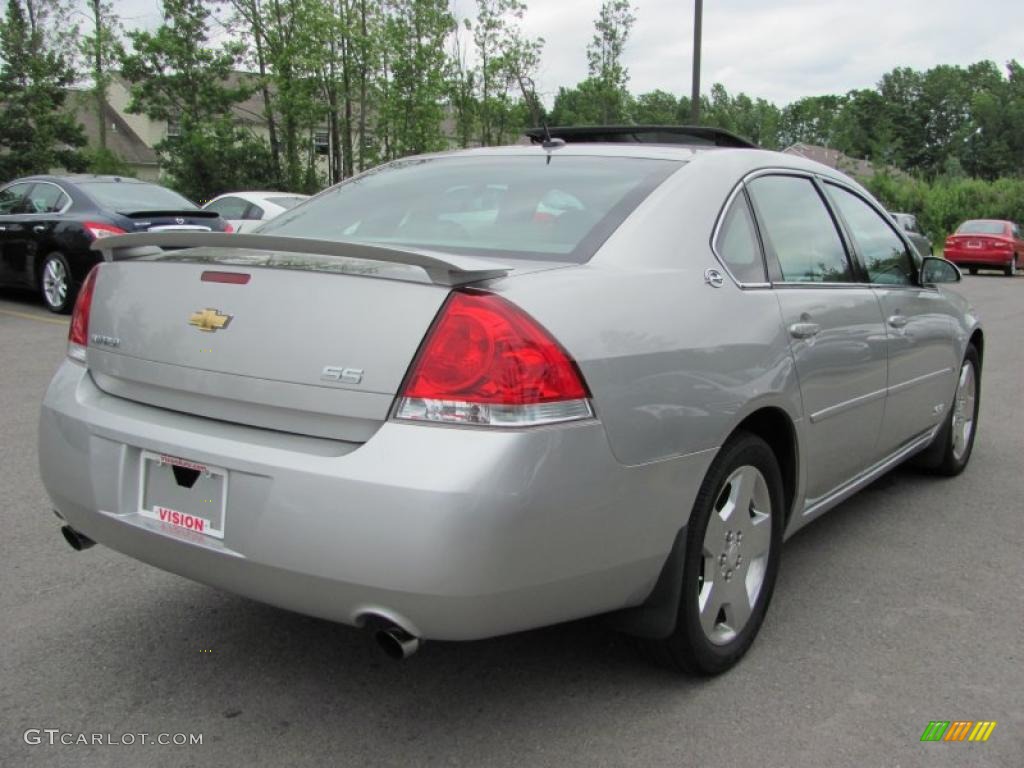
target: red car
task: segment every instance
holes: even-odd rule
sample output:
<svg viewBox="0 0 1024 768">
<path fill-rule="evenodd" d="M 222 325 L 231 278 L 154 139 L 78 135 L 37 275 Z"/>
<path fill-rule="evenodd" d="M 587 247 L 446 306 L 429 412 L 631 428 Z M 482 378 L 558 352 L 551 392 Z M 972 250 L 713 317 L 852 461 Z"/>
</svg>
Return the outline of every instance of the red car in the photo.
<svg viewBox="0 0 1024 768">
<path fill-rule="evenodd" d="M 1019 267 L 1024 266 L 1024 240 L 1019 226 L 1013 222 L 1000 220 L 970 220 L 961 224 L 953 235 L 945 240 L 944 257 L 959 266 L 968 268 L 971 274 L 976 274 L 979 268 L 1002 269 L 1007 276 L 1015 275 Z"/>
</svg>

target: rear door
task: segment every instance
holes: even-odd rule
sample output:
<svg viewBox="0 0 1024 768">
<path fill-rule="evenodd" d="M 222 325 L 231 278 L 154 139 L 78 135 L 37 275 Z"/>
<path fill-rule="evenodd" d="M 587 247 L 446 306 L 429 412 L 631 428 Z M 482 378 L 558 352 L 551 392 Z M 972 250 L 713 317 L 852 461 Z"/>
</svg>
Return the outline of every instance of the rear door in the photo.
<svg viewBox="0 0 1024 768">
<path fill-rule="evenodd" d="M 26 223 L 24 215 L 27 198 L 32 186 L 32 182 L 19 182 L 0 189 L 0 281 L 9 284 L 22 284 L 26 282 L 24 266 L 24 230 Z"/>
<path fill-rule="evenodd" d="M 948 300 L 938 289 L 918 285 L 917 271 L 909 248 L 873 205 L 852 190 L 828 182 L 826 188 L 847 230 L 858 257 L 866 272 L 866 280 L 879 300 L 885 317 L 888 354 L 887 400 L 879 448 L 886 455 L 941 421 L 951 401 L 956 373 L 959 369 L 954 342 L 955 325 Z"/>
<path fill-rule="evenodd" d="M 812 504 L 869 466 L 877 458 L 877 444 L 883 418 L 886 381 L 886 335 L 878 299 L 868 285 L 860 283 L 838 228 L 815 181 L 803 175 L 764 174 L 746 183 L 761 231 L 784 325 L 789 331 L 805 414 L 804 443 L 807 501 Z"/>
</svg>

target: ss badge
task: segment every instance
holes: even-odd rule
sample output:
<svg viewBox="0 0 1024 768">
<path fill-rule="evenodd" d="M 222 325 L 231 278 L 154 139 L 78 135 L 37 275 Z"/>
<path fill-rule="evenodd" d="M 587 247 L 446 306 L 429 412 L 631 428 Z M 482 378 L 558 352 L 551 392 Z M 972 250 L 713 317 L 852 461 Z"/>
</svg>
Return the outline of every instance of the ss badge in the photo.
<svg viewBox="0 0 1024 768">
<path fill-rule="evenodd" d="M 327 366 L 323 368 L 321 375 L 321 380 L 330 381 L 335 381 L 347 384 L 360 384 L 363 374 L 363 369 L 352 368 L 348 367 Z"/>
</svg>

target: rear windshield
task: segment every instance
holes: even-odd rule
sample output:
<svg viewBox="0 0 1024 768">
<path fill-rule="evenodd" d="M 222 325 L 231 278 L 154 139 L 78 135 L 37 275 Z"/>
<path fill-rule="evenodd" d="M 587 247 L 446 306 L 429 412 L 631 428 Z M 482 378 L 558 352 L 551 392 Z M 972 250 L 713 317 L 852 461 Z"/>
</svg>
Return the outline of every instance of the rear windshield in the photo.
<svg viewBox="0 0 1024 768">
<path fill-rule="evenodd" d="M 98 181 L 78 182 L 77 186 L 96 201 L 103 208 L 122 213 L 145 211 L 168 211 L 195 210 L 197 206 L 179 194 L 158 185 L 134 182 Z"/>
<path fill-rule="evenodd" d="M 996 221 L 975 220 L 965 222 L 957 229 L 957 233 L 966 234 L 1004 234 L 1006 225 L 1002 222 Z"/>
<path fill-rule="evenodd" d="M 268 197 L 266 201 L 285 209 L 290 209 L 309 198 L 302 196 L 280 196 L 278 197 Z"/>
<path fill-rule="evenodd" d="M 657 184 L 682 165 L 678 161 L 640 158 L 564 156 L 539 152 L 534 156 L 513 156 L 418 158 L 392 163 L 328 190 L 292 212 L 283 214 L 262 227 L 260 233 L 321 239 L 416 247 L 459 253 L 532 259 L 585 262 Z"/>
</svg>

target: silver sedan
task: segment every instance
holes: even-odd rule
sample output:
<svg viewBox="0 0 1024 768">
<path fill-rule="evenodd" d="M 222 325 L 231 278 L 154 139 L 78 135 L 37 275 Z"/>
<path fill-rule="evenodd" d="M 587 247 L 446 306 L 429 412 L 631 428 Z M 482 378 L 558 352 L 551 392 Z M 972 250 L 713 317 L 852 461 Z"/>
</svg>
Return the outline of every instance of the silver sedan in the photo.
<svg viewBox="0 0 1024 768">
<path fill-rule="evenodd" d="M 974 310 L 947 285 L 961 279 L 956 267 L 938 258 L 916 260 L 904 233 L 865 190 L 832 168 L 755 148 L 545 141 L 541 146 L 470 150 L 401 160 L 328 190 L 267 223 L 259 234 L 173 233 L 126 235 L 97 241 L 107 258 L 87 279 L 74 312 L 67 355 L 44 397 L 39 438 L 42 477 L 69 542 L 78 550 L 97 542 L 183 576 L 292 610 L 370 629 L 393 656 L 409 655 L 423 638 L 467 641 L 602 613 L 620 630 L 639 636 L 653 658 L 675 668 L 708 675 L 730 668 L 750 647 L 767 611 L 786 538 L 905 459 L 947 476 L 964 470 L 975 439 L 985 338 Z"/>
</svg>

